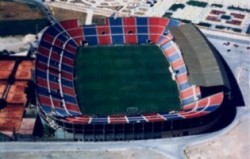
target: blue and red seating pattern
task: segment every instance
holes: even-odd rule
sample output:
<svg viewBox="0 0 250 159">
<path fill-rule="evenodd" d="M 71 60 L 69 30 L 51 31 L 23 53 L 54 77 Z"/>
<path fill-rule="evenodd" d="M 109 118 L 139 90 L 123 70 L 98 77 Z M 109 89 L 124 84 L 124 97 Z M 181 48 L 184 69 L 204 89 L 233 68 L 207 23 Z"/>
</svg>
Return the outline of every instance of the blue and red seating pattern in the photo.
<svg viewBox="0 0 250 159">
<path fill-rule="evenodd" d="M 77 20 L 69 20 L 54 24 L 45 31 L 41 39 L 38 50 L 35 75 L 36 74 L 37 94 L 40 110 L 44 113 L 53 117 L 57 118 L 66 123 L 81 124 L 106 123 L 118 124 L 123 123 L 154 122 L 168 120 L 189 118 L 201 116 L 210 113 L 219 107 L 223 101 L 223 93 L 221 92 L 203 99 L 201 99 L 201 94 L 199 86 L 192 85 L 188 81 L 187 69 L 177 44 L 173 41 L 173 37 L 168 29 L 182 24 L 178 21 L 166 18 L 150 17 L 131 17 L 121 18 L 105 18 L 105 25 L 94 25 L 80 26 Z M 90 45 L 103 45 L 126 44 L 143 44 L 152 43 L 160 47 L 163 53 L 170 64 L 173 77 L 178 86 L 182 108 L 182 111 L 171 113 L 157 113 L 143 114 L 134 116 L 128 115 L 108 115 L 104 117 L 94 117 L 83 115 L 79 108 L 74 87 L 74 59 L 76 55 L 78 47 L 80 47 L 83 41 Z"/>
</svg>

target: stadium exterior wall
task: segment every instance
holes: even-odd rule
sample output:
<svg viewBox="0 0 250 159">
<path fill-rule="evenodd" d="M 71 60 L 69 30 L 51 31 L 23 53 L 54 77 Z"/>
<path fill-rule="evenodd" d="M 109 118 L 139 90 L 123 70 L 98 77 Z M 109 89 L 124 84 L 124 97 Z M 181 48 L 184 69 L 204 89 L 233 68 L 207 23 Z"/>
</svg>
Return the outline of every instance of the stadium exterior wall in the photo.
<svg viewBox="0 0 250 159">
<path fill-rule="evenodd" d="M 47 125 L 58 131 L 62 131 L 64 135 L 64 140 L 70 141 L 124 141 L 135 140 L 152 139 L 173 137 L 177 137 L 191 135 L 200 134 L 205 132 L 209 130 L 218 123 L 221 118 L 223 112 L 226 112 L 223 110 L 227 102 L 224 101 L 224 104 L 216 110 L 204 116 L 193 118 L 187 119 L 169 120 L 162 122 L 148 122 L 138 123 L 116 124 L 95 124 L 81 125 L 71 124 L 59 121 L 55 119 L 48 119 L 49 117 L 44 114 L 41 110 L 39 111 L 43 120 L 47 123 Z M 47 122 L 51 120 L 53 124 Z M 56 128 L 52 126 L 56 124 Z"/>
</svg>

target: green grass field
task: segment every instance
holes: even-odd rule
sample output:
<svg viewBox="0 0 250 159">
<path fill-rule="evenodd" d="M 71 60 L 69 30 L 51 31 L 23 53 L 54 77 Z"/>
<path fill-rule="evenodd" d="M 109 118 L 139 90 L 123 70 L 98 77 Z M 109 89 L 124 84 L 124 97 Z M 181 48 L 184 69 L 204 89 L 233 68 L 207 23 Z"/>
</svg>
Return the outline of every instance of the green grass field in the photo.
<svg viewBox="0 0 250 159">
<path fill-rule="evenodd" d="M 157 46 L 150 45 L 136 46 L 110 46 L 84 47 L 80 48 L 76 59 L 75 76 L 75 86 L 81 111 L 85 114 L 91 115 L 96 114 L 102 115 L 105 114 L 121 114 L 156 112 L 165 112 L 173 110 L 179 110 L 180 106 L 179 95 L 176 82 L 172 80 L 171 75 L 168 69 L 169 64 Z"/>
</svg>

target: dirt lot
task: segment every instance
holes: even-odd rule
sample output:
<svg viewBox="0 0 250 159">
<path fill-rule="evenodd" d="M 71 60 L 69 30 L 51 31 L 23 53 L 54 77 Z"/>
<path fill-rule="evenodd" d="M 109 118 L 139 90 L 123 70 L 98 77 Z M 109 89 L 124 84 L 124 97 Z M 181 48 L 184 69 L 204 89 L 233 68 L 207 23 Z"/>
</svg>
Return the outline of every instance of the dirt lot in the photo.
<svg viewBox="0 0 250 159">
<path fill-rule="evenodd" d="M 37 7 L 16 2 L 10 2 L 0 1 L 0 20 L 25 20 L 30 19 L 28 20 L 38 19 L 42 19 L 43 17 L 42 13 L 40 11 Z"/>
<path fill-rule="evenodd" d="M 84 24 L 86 17 L 86 13 L 74 11 L 60 8 L 53 7 L 49 8 L 51 9 L 52 13 L 57 20 L 60 21 L 71 19 L 79 19 L 80 23 L 83 24 Z"/>
<path fill-rule="evenodd" d="M 211 159 L 215 158 L 226 159 L 249 159 L 250 153 L 250 143 L 249 145 L 250 138 L 249 131 L 250 133 L 249 124 L 249 113 L 244 116 L 234 128 L 224 135 L 219 137 L 214 140 L 204 143 L 193 146 L 188 147 L 185 151 L 187 158 L 192 159 Z"/>
<path fill-rule="evenodd" d="M 77 19 L 79 20 L 81 24 L 85 24 L 86 17 L 87 15 L 86 13 L 70 10 L 54 7 L 52 7 L 50 8 L 53 14 L 58 21 L 61 21 L 71 19 Z M 93 20 L 93 22 L 97 22 L 101 19 L 106 18 L 103 16 L 95 15 L 94 14 L 92 22 Z"/>
</svg>

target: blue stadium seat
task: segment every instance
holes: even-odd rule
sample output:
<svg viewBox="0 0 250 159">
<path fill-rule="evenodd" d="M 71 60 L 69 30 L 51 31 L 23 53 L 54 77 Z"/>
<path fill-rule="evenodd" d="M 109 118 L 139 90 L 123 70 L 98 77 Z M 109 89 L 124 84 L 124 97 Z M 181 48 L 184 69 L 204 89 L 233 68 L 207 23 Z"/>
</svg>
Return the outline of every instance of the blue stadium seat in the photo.
<svg viewBox="0 0 250 159">
<path fill-rule="evenodd" d="M 65 79 L 63 78 L 61 78 L 61 82 L 63 86 L 64 85 L 68 87 L 73 88 L 73 82 Z"/>
<path fill-rule="evenodd" d="M 146 17 L 136 17 L 136 22 L 137 26 L 140 25 L 148 25 L 148 18 Z"/>
<path fill-rule="evenodd" d="M 52 111 L 52 107 L 50 106 L 46 106 L 48 105 L 41 104 L 42 110 L 47 114 L 51 112 Z"/>
<path fill-rule="evenodd" d="M 69 66 L 63 63 L 62 63 L 61 67 L 62 65 L 62 70 L 66 71 L 70 73 L 72 73 L 74 70 L 72 66 Z"/>
<path fill-rule="evenodd" d="M 187 98 L 181 100 L 181 104 L 184 105 L 194 102 L 194 99 L 192 95 L 191 97 Z"/>
<path fill-rule="evenodd" d="M 36 89 L 37 92 L 38 90 L 39 94 L 41 94 L 45 96 L 49 96 L 48 89 L 44 87 L 37 86 Z"/>
<path fill-rule="evenodd" d="M 108 122 L 108 118 L 107 117 L 103 118 L 97 117 L 99 118 L 93 117 L 91 121 L 92 124 L 96 124 L 94 123 L 99 124 L 107 124 Z"/>
<path fill-rule="evenodd" d="M 66 117 L 70 115 L 62 108 L 55 108 L 56 114 L 62 117 Z"/>
<path fill-rule="evenodd" d="M 121 27 L 110 27 L 111 33 L 112 35 L 116 34 L 120 35 L 123 34 L 123 28 Z"/>
<path fill-rule="evenodd" d="M 53 90 L 52 89 L 50 94 L 54 100 L 55 99 L 56 99 L 60 101 L 62 98 L 59 92 L 57 92 Z"/>
<path fill-rule="evenodd" d="M 108 17 L 109 23 L 109 25 L 112 26 L 118 26 L 116 25 L 121 26 L 122 24 L 122 18 L 120 17 L 117 18 L 111 17 L 109 19 Z"/>
<path fill-rule="evenodd" d="M 76 48 L 78 47 L 74 40 L 72 39 L 68 41 L 69 44 Z"/>
<path fill-rule="evenodd" d="M 96 36 L 97 34 L 96 26 L 94 25 L 92 26 L 87 26 L 83 28 L 84 34 L 85 36 L 89 36 L 91 35 L 94 36 L 92 35 Z"/>
<path fill-rule="evenodd" d="M 38 77 L 45 79 L 47 78 L 47 73 L 46 72 L 42 70 L 36 69 L 36 70 L 35 74 L 37 78 Z"/>
<path fill-rule="evenodd" d="M 59 24 L 61 23 L 57 23 L 53 25 L 54 28 L 60 32 L 65 31 L 65 29 Z"/>
<path fill-rule="evenodd" d="M 48 89 L 43 87 L 41 87 L 37 85 L 36 88 L 36 92 L 41 95 L 48 97 L 49 97 Z"/>
<path fill-rule="evenodd" d="M 72 116 L 76 116 L 81 115 L 81 114 L 82 113 L 78 112 L 69 111 L 69 112 Z"/>
<path fill-rule="evenodd" d="M 163 35 L 161 35 L 158 42 L 156 43 L 159 44 L 165 40 L 167 38 Z"/>
<path fill-rule="evenodd" d="M 63 49 L 55 46 L 53 46 L 53 52 L 55 52 L 59 54 L 61 53 Z"/>
<path fill-rule="evenodd" d="M 159 114 L 161 115 L 167 119 L 168 120 L 173 120 L 184 119 L 182 117 L 177 114 Z"/>
<path fill-rule="evenodd" d="M 54 82 L 57 83 L 58 83 L 58 76 L 52 75 L 54 74 L 49 74 L 49 80 Z"/>
<path fill-rule="evenodd" d="M 60 33 L 60 31 L 59 31 L 54 27 L 50 27 L 50 28 L 46 30 L 46 34 L 47 33 L 53 37 L 54 37 Z"/>
<path fill-rule="evenodd" d="M 176 60 L 182 58 L 180 56 L 177 52 L 172 55 L 173 56 L 168 57 L 169 62 L 171 63 Z"/>
<path fill-rule="evenodd" d="M 188 83 L 188 81 L 185 82 L 178 85 L 179 87 L 180 92 L 181 91 L 186 89 L 192 86 Z"/>
<path fill-rule="evenodd" d="M 70 39 L 68 38 L 66 33 L 61 33 L 63 34 L 60 34 L 57 38 L 63 42 L 66 42 L 68 40 L 66 39 Z"/>
<path fill-rule="evenodd" d="M 123 35 L 112 35 L 112 44 L 124 44 L 124 39 Z"/>
<path fill-rule="evenodd" d="M 172 46 L 172 43 L 168 43 L 170 42 L 166 43 L 161 46 L 161 50 L 163 51 Z"/>
<path fill-rule="evenodd" d="M 77 104 L 76 98 L 75 97 L 64 94 L 63 94 L 65 102 L 76 104 Z"/>
<path fill-rule="evenodd" d="M 60 62 L 50 58 L 50 60 L 49 65 L 54 67 L 57 68 L 58 68 L 59 63 Z"/>
<path fill-rule="evenodd" d="M 169 30 L 169 28 L 176 27 L 180 25 L 180 21 L 176 20 L 170 19 L 170 21 L 167 27 Z"/>
<path fill-rule="evenodd" d="M 147 34 L 148 36 L 148 27 L 144 26 L 137 26 L 137 34 Z"/>
<path fill-rule="evenodd" d="M 75 54 L 73 54 L 65 50 L 64 49 L 63 55 L 70 59 L 74 60 L 75 56 Z"/>
<path fill-rule="evenodd" d="M 43 47 L 48 49 L 48 50 L 53 46 L 51 44 L 47 42 L 42 40 L 42 42 L 41 40 L 39 45 Z"/>
<path fill-rule="evenodd" d="M 146 122 L 146 120 L 141 116 L 127 116 L 127 118 L 129 122 L 129 123 L 133 123 Z"/>
<path fill-rule="evenodd" d="M 42 54 L 37 54 L 37 61 L 38 59 L 41 63 L 42 62 L 47 65 L 48 59 L 49 58 L 41 55 Z"/>
<path fill-rule="evenodd" d="M 143 44 L 147 43 L 148 37 L 148 35 L 144 35 L 138 34 L 137 40 L 138 38 L 138 44 Z"/>
<path fill-rule="evenodd" d="M 218 108 L 220 106 L 216 105 L 214 106 L 209 106 L 204 110 L 207 111 L 212 112 Z M 199 111 L 199 108 L 196 110 Z"/>
<path fill-rule="evenodd" d="M 96 35 L 92 36 L 85 36 L 85 40 L 89 43 L 87 44 L 91 46 L 94 45 L 98 45 L 98 40 Z"/>
<path fill-rule="evenodd" d="M 181 67 L 176 70 L 176 72 L 177 70 L 176 75 L 184 74 L 182 73 L 187 73 L 187 70 L 185 65 Z"/>
</svg>

